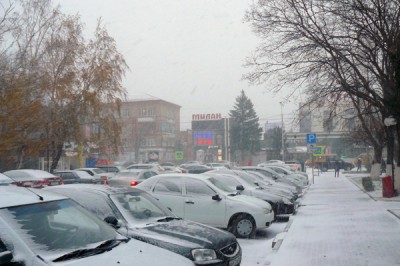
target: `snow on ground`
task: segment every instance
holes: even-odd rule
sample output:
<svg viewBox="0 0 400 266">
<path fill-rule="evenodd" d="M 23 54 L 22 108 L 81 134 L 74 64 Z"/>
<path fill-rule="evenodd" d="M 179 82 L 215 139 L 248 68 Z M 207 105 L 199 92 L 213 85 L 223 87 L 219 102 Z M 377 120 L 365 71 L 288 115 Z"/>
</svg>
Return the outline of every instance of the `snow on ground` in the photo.
<svg viewBox="0 0 400 266">
<path fill-rule="evenodd" d="M 400 254 L 398 250 L 400 243 L 400 197 L 388 198 L 383 198 L 379 180 L 374 182 L 375 191 L 367 192 L 362 190 L 361 179 L 367 174 L 363 173 L 341 174 L 339 178 L 334 178 L 334 172 L 326 172 L 314 177 L 314 182 L 300 202 L 302 204 L 297 213 L 291 217 L 290 228 L 287 221 L 272 224 L 270 228 L 258 232 L 256 239 L 238 239 L 243 251 L 242 266 L 267 265 L 367 265 L 400 265 Z M 278 250 L 272 249 L 272 241 L 280 233 L 284 231 L 287 226 L 289 229 Z"/>
</svg>

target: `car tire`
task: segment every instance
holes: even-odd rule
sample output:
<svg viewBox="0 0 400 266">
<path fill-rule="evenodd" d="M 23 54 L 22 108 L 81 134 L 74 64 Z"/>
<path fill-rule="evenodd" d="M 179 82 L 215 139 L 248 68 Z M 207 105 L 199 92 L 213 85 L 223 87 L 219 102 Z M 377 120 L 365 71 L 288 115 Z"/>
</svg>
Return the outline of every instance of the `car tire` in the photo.
<svg viewBox="0 0 400 266">
<path fill-rule="evenodd" d="M 254 219 L 250 215 L 246 214 L 239 214 L 233 219 L 229 228 L 229 231 L 234 234 L 237 238 L 253 238 L 255 237 L 256 229 L 256 225 Z"/>
</svg>

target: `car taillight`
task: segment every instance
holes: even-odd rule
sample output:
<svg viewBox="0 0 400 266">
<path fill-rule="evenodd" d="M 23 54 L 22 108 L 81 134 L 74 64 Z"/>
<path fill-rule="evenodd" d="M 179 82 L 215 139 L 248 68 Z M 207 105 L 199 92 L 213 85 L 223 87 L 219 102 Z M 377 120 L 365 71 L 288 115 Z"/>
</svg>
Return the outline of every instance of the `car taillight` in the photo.
<svg viewBox="0 0 400 266">
<path fill-rule="evenodd" d="M 130 186 L 135 186 L 139 183 L 136 181 L 131 181 L 130 184 Z"/>
</svg>

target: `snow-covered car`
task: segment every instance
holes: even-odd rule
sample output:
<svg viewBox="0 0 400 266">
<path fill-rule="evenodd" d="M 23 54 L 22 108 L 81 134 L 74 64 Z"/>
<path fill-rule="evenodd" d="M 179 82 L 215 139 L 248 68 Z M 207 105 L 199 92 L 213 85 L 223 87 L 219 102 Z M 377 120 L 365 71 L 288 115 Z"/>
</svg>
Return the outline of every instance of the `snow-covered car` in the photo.
<svg viewBox="0 0 400 266">
<path fill-rule="evenodd" d="M 266 167 L 271 169 L 280 174 L 284 174 L 288 179 L 292 179 L 300 183 L 304 186 L 310 185 L 309 184 L 309 179 L 307 174 L 302 172 L 294 172 L 284 167 L 276 166 L 275 165 L 271 166 L 268 165 L 264 167 Z"/>
<path fill-rule="evenodd" d="M 82 170 L 55 170 L 54 173 L 63 179 L 64 184 L 86 183 L 95 184 L 103 183 L 104 181 L 91 175 L 87 172 Z"/>
<path fill-rule="evenodd" d="M 34 169 L 20 169 L 16 170 L 12 170 L 4 172 L 4 176 L 5 175 L 12 179 L 14 185 L 23 187 L 42 188 L 48 186 L 62 185 L 64 181 L 60 177 L 52 174 L 46 171 Z"/>
<path fill-rule="evenodd" d="M 275 194 L 268 191 L 252 183 L 250 183 L 245 180 L 234 174 L 224 173 L 216 171 L 204 173 L 214 178 L 209 180 L 217 187 L 219 182 L 226 186 L 230 188 L 232 192 L 236 192 L 243 195 L 246 195 L 261 199 L 269 203 L 272 207 L 274 211 L 275 215 L 277 219 L 287 218 L 295 212 L 296 205 L 292 201 L 291 203 L 291 199 L 284 196 Z"/>
<path fill-rule="evenodd" d="M 5 186 L 9 185 L 13 182 L 10 178 L 5 175 L 0 173 L 0 186 Z"/>
<path fill-rule="evenodd" d="M 258 229 L 268 228 L 274 219 L 274 213 L 270 204 L 262 200 L 253 197 L 232 193 L 231 189 L 223 185 L 217 186 L 209 179 L 214 178 L 202 174 L 198 175 L 194 174 L 162 174 L 150 178 L 140 183 L 137 187 L 149 192 L 163 204 L 172 210 L 176 215 L 185 219 L 203 223 L 218 228 L 227 229 L 238 237 L 243 238 L 253 237 Z"/>
<path fill-rule="evenodd" d="M 192 261 L 169 251 L 134 239 L 127 238 L 117 233 L 115 229 L 89 212 L 67 197 L 47 191 L 36 189 L 29 189 L 13 186 L 2 186 L 0 192 L 0 265 L 7 265 L 41 266 L 50 265 L 154 265 L 194 265 Z"/>
<path fill-rule="evenodd" d="M 289 166 L 292 171 L 295 172 L 301 171 L 301 166 L 300 162 L 296 161 L 285 161 L 285 165 Z"/>
<path fill-rule="evenodd" d="M 234 235 L 228 232 L 191 221 L 187 221 L 178 217 L 148 193 L 140 189 L 125 187 L 113 187 L 90 185 L 76 184 L 78 185 L 62 186 L 47 188 L 49 190 L 69 197 L 100 218 L 119 228 L 119 232 L 128 237 L 137 239 L 169 250 L 186 257 L 193 261 L 198 265 L 239 265 L 241 261 L 241 249 Z"/>
<path fill-rule="evenodd" d="M 118 173 L 112 178 L 108 180 L 108 185 L 113 186 L 135 186 L 145 180 L 149 178 L 158 174 L 154 171 L 145 169 L 130 169 L 128 170 L 122 171 Z"/>
<path fill-rule="evenodd" d="M 141 164 L 135 164 L 127 166 L 127 169 L 145 169 L 154 171 L 160 174 L 161 173 L 163 173 L 165 171 L 163 167 L 161 165 L 154 163 L 143 163 Z"/>
<path fill-rule="evenodd" d="M 86 167 L 82 168 L 78 168 L 74 170 L 80 171 L 84 171 L 86 172 L 95 178 L 96 182 L 103 182 L 113 177 L 114 175 L 114 173 L 106 172 L 105 170 L 95 167 Z"/>
</svg>

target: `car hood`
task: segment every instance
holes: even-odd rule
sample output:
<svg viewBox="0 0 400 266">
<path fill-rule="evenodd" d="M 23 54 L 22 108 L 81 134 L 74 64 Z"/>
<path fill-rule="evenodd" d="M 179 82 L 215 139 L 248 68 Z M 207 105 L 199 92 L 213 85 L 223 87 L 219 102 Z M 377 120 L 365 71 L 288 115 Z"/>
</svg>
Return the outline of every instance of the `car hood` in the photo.
<svg viewBox="0 0 400 266">
<path fill-rule="evenodd" d="M 237 243 L 237 241 L 234 235 L 228 232 L 208 226 L 194 222 L 185 220 L 173 220 L 168 222 L 157 222 L 141 228 L 130 228 L 128 236 L 169 250 L 182 255 L 188 258 L 192 258 L 191 251 L 193 249 L 201 248 L 218 250 L 232 244 Z"/>
<path fill-rule="evenodd" d="M 54 263 L 54 265 L 70 266 L 81 265 L 131 265 L 133 261 L 137 265 L 173 266 L 180 265 L 194 265 L 193 261 L 164 249 L 136 240 L 132 240 L 127 243 L 122 243 L 118 246 L 107 252 L 83 258 L 73 259 L 65 261 Z"/>
</svg>

